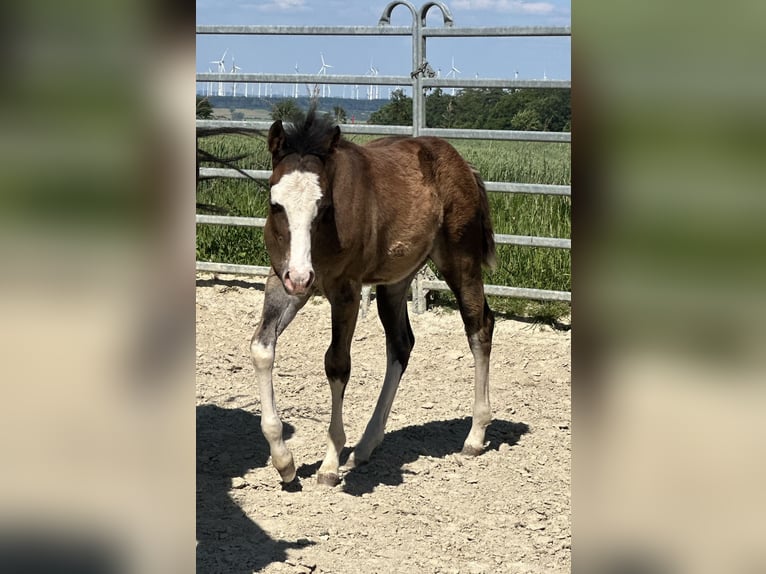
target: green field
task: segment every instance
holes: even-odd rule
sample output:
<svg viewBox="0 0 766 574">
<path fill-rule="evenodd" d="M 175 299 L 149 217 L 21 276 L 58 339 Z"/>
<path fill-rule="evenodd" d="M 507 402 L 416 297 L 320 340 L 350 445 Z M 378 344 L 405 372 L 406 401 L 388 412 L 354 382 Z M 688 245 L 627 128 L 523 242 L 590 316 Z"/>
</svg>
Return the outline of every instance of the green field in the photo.
<svg viewBox="0 0 766 574">
<path fill-rule="evenodd" d="M 570 144 L 526 142 L 459 141 L 452 142 L 465 158 L 477 167 L 485 180 L 565 185 L 570 185 Z M 567 238 L 571 236 L 571 201 L 570 197 L 495 193 L 489 193 L 495 233 Z M 485 272 L 485 283 L 492 284 L 570 291 L 571 259 L 569 250 L 497 245 L 497 269 Z M 240 228 L 211 225 L 197 225 L 197 260 L 259 265 L 269 265 L 260 228 Z M 266 182 L 255 182 L 244 180 L 216 179 L 199 182 L 196 201 L 221 207 L 228 215 L 266 217 L 268 209 L 268 187 Z M 270 169 L 270 159 L 263 138 L 227 135 L 201 139 L 200 146 L 220 157 L 247 155 L 238 165 L 247 169 Z M 505 298 L 493 298 L 493 308 L 512 314 L 537 316 L 542 319 L 555 319 L 569 312 L 569 305 L 560 303 L 538 303 Z M 436 294 L 437 303 L 451 304 L 451 294 Z M 367 136 L 348 136 L 352 140 L 361 143 L 372 138 Z"/>
</svg>

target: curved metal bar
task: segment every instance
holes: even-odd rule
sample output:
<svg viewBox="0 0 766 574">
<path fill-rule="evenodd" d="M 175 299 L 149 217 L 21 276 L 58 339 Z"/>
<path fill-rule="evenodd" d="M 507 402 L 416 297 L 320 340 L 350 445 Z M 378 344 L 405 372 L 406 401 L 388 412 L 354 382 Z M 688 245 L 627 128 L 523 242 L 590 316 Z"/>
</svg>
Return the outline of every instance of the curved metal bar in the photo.
<svg viewBox="0 0 766 574">
<path fill-rule="evenodd" d="M 393 9 L 399 5 L 403 5 L 409 8 L 412 14 L 413 20 L 413 25 L 415 24 L 417 17 L 417 9 L 412 3 L 407 0 L 393 0 L 385 7 L 378 23 L 379 26 L 390 25 L 390 20 Z"/>
<path fill-rule="evenodd" d="M 449 27 L 453 27 L 454 21 L 450 10 L 443 2 L 435 1 L 431 1 L 426 3 L 421 7 L 420 12 L 421 26 L 426 27 L 426 16 L 429 9 L 435 6 L 441 10 L 443 17 L 444 26 Z"/>
</svg>

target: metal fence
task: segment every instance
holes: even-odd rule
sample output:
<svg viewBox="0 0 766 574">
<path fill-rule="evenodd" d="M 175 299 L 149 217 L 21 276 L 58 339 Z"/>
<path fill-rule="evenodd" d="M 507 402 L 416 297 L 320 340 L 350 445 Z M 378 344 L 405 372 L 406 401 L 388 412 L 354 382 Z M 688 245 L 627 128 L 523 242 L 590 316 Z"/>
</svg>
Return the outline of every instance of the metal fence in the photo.
<svg viewBox="0 0 766 574">
<path fill-rule="evenodd" d="M 426 135 L 457 139 L 551 142 L 571 142 L 571 134 L 562 132 L 520 131 L 428 128 L 425 121 L 425 92 L 431 88 L 571 88 L 571 82 L 555 80 L 480 79 L 438 77 L 427 62 L 425 41 L 430 37 L 534 37 L 571 36 L 571 27 L 455 27 L 449 8 L 442 2 L 426 2 L 419 10 L 407 0 L 393 0 L 384 9 L 377 26 L 197 26 L 196 34 L 239 35 L 384 36 L 410 36 L 412 40 L 412 71 L 409 76 L 236 73 L 198 73 L 197 82 L 369 85 L 397 86 L 410 85 L 412 90 L 413 126 L 392 126 L 341 124 L 341 131 L 350 134 L 398 135 Z M 571 196 L 571 186 L 486 181 L 486 189 L 491 192 Z M 534 289 L 487 284 L 485 291 L 490 295 L 546 300 L 571 301 L 571 292 Z M 495 243 L 543 248 L 571 248 L 571 239 L 495 234 Z M 428 290 L 448 290 L 446 283 L 429 278 L 424 268 L 416 277 L 412 285 L 414 309 L 417 313 L 425 310 L 425 295 Z M 265 276 L 270 272 L 268 267 L 197 261 L 197 271 Z M 257 218 L 204 215 L 198 214 L 195 223 L 255 227 L 264 227 L 265 219 Z M 197 120 L 197 127 L 243 127 L 268 130 L 272 122 L 247 121 Z M 391 12 L 399 5 L 407 7 L 412 14 L 412 26 L 390 26 Z M 198 175 L 208 177 L 245 178 L 234 169 L 200 168 Z M 426 14 L 435 7 L 441 11 L 444 26 L 435 28 L 426 26 Z M 267 180 L 270 174 L 269 170 L 244 170 L 250 177 Z"/>
</svg>

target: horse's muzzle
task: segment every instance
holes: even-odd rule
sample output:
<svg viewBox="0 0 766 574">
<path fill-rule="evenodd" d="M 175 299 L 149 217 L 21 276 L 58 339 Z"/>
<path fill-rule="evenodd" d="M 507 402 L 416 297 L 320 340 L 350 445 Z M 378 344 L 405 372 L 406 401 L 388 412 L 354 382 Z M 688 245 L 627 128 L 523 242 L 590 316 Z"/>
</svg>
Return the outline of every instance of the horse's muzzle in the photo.
<svg viewBox="0 0 766 574">
<path fill-rule="evenodd" d="M 284 273 L 283 280 L 283 284 L 288 294 L 293 295 L 302 295 L 307 293 L 312 287 L 315 277 L 313 270 L 304 271 L 290 270 L 289 269 Z"/>
</svg>

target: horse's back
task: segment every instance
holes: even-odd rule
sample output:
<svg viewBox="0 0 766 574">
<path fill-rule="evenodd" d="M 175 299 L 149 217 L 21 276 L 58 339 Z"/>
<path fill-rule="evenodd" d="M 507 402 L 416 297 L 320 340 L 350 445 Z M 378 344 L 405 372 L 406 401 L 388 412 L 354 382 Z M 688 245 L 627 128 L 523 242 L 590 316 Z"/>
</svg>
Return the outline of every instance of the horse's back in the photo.
<svg viewBox="0 0 766 574">
<path fill-rule="evenodd" d="M 489 263 L 493 257 L 494 246 L 485 189 L 477 173 L 448 141 L 434 137 L 395 137 L 376 139 L 363 146 L 349 143 L 338 159 L 338 168 L 350 177 L 344 181 L 349 185 L 345 201 L 336 204 L 336 209 L 352 209 L 355 216 L 347 220 L 362 223 L 358 231 L 364 251 L 360 259 L 369 263 L 370 271 L 365 273 L 364 282 L 383 283 L 393 277 L 402 277 L 415 270 L 434 249 L 462 252 L 479 262 Z"/>
<path fill-rule="evenodd" d="M 473 169 L 450 143 L 442 138 L 427 136 L 412 137 L 398 136 L 391 136 L 374 140 L 363 146 L 374 170 L 386 174 L 387 178 L 398 179 L 397 174 L 406 179 L 405 185 L 415 187 L 423 186 L 435 191 L 442 201 L 451 199 L 451 195 L 462 194 L 475 199 L 477 188 Z"/>
<path fill-rule="evenodd" d="M 449 142 L 441 138 L 428 136 L 410 137 L 393 136 L 374 140 L 365 146 L 367 153 L 380 176 L 379 181 L 385 181 L 390 194 L 395 187 L 399 202 L 408 202 L 411 209 L 422 215 L 429 214 L 430 221 L 437 221 L 444 238 L 451 247 L 459 244 L 474 253 L 481 262 L 491 266 L 494 259 L 494 242 L 487 195 L 483 182 L 477 171 L 469 164 Z"/>
</svg>

